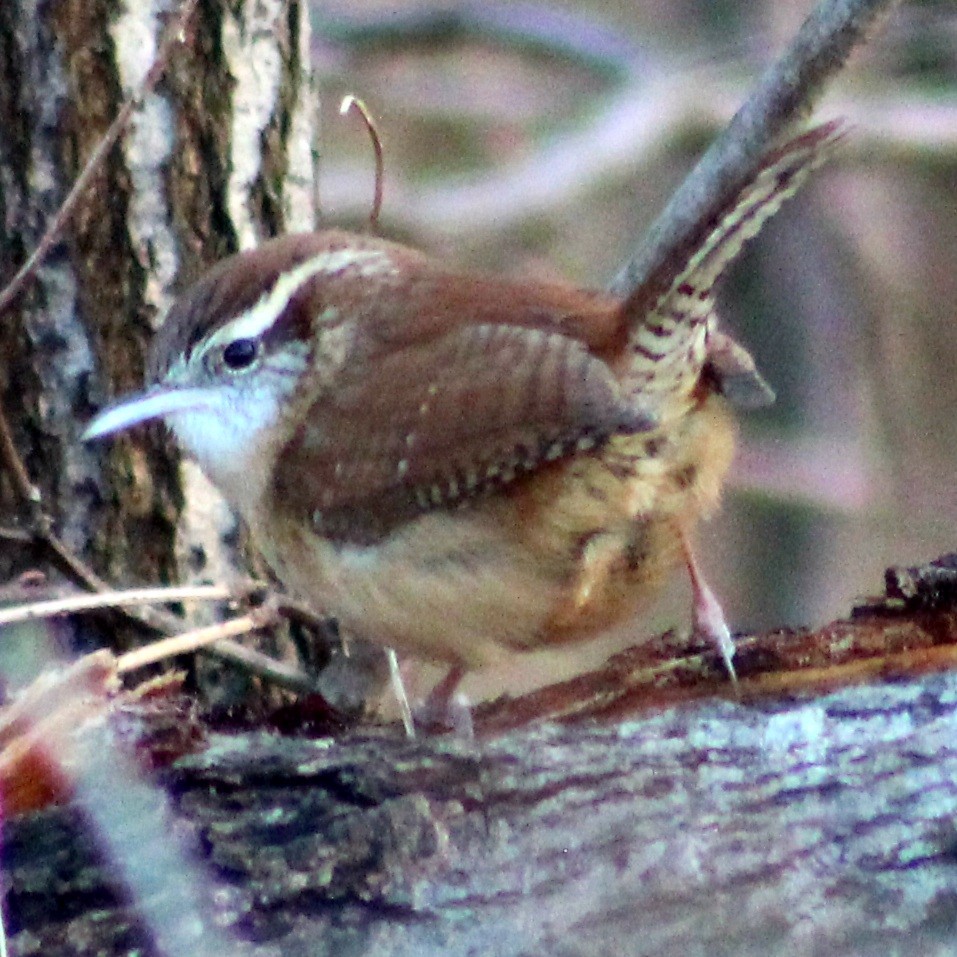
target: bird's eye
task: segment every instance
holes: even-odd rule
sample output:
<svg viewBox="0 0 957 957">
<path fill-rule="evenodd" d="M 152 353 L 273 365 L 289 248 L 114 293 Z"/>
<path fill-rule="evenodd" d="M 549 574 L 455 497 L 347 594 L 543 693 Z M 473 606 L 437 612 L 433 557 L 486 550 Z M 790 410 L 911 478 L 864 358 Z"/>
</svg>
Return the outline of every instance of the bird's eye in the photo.
<svg viewBox="0 0 957 957">
<path fill-rule="evenodd" d="M 222 355 L 223 361 L 228 368 L 235 371 L 241 370 L 250 366 L 256 358 L 258 350 L 256 340 L 249 338 L 241 338 L 233 341 L 224 348 Z"/>
</svg>

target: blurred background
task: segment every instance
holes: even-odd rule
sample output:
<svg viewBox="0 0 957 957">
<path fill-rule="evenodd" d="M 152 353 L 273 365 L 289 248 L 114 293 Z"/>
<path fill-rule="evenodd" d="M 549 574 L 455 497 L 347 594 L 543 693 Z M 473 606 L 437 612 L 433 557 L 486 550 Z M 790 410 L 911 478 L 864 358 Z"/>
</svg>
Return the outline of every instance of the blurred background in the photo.
<svg viewBox="0 0 957 957">
<path fill-rule="evenodd" d="M 724 282 L 720 298 L 723 322 L 751 351 L 779 397 L 773 408 L 741 415 L 741 445 L 723 509 L 700 533 L 701 560 L 736 632 L 821 623 L 846 613 L 859 596 L 879 593 L 886 565 L 921 562 L 957 548 L 957 110 L 957 8 L 942 1 L 905 4 L 851 63 L 816 111 L 815 120 L 844 116 L 852 128 L 842 150 L 764 230 Z M 380 229 L 462 265 L 510 275 L 560 277 L 598 288 L 609 281 L 695 160 L 739 105 L 755 78 L 792 37 L 813 5 L 807 0 L 664 0 L 519 3 L 323 2 L 314 7 L 314 56 L 321 72 L 323 104 L 321 199 L 325 223 L 361 228 L 373 201 L 373 158 L 367 134 L 357 120 L 337 113 L 344 93 L 362 97 L 376 119 L 386 152 L 385 200 Z M 649 617 L 587 653 L 602 656 L 615 646 L 688 620 L 688 585 L 680 577 Z M 575 654 L 557 665 L 551 655 L 528 684 L 580 666 Z"/>
</svg>

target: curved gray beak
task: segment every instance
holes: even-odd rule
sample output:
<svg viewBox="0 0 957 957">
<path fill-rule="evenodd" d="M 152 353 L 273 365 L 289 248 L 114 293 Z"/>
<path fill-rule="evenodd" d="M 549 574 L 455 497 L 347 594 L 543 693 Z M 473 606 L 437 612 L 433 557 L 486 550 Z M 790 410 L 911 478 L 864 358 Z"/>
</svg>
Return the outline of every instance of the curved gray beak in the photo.
<svg viewBox="0 0 957 957">
<path fill-rule="evenodd" d="M 128 397 L 103 410 L 92 419 L 81 436 L 84 442 L 110 435 L 144 422 L 211 404 L 213 393 L 210 389 L 195 387 L 180 388 L 165 386 L 158 386 L 141 394 Z"/>
</svg>

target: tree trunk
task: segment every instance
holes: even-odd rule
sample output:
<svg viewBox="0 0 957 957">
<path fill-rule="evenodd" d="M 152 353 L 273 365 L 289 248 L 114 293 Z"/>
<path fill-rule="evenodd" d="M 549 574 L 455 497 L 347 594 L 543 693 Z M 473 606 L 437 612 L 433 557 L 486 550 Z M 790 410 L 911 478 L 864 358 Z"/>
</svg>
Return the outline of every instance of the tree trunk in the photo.
<svg viewBox="0 0 957 957">
<path fill-rule="evenodd" d="M 112 582 L 123 584 L 228 579 L 237 563 L 237 522 L 194 468 L 182 463 L 161 429 L 138 429 L 108 444 L 86 445 L 77 440 L 84 423 L 110 396 L 142 388 L 144 359 L 150 336 L 179 288 L 224 255 L 281 231 L 311 228 L 315 217 L 312 125 L 315 105 L 310 75 L 307 9 L 301 0 L 270 0 L 254 3 L 202 0 L 190 20 L 186 42 L 176 47 L 161 84 L 139 106 L 120 144 L 109 152 L 66 228 L 61 241 L 6 316 L 0 395 L 19 452 L 61 539 Z M 61 0 L 51 5 L 10 0 L 0 6 L 0 272 L 9 278 L 32 250 L 127 97 L 141 88 L 166 24 L 181 8 L 170 1 Z M 0 525 L 21 526 L 30 518 L 8 472 L 0 473 Z M 10 538 L 0 554 L 0 579 L 37 564 L 37 553 L 9 545 Z"/>
</svg>

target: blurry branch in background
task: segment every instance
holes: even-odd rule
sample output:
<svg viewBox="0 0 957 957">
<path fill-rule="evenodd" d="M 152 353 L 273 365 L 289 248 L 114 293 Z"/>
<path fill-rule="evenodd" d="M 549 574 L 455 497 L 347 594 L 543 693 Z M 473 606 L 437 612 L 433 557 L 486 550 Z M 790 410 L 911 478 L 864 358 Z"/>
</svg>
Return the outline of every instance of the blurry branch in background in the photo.
<svg viewBox="0 0 957 957">
<path fill-rule="evenodd" d="M 443 236 L 487 234 L 510 229 L 528 218 L 548 213 L 600 182 L 627 178 L 684 137 L 710 137 L 720 130 L 749 92 L 740 68 L 712 61 L 694 63 L 625 45 L 620 37 L 578 29 L 587 39 L 583 42 L 569 23 L 550 51 L 596 70 L 601 62 L 612 79 L 611 91 L 589 111 L 587 125 L 556 133 L 533 151 L 489 171 L 414 185 L 392 175 L 389 186 L 388 219 L 395 229 L 418 234 Z M 829 97 L 829 115 L 844 117 L 856 134 L 842 149 L 848 155 L 951 154 L 957 146 L 957 104 L 903 84 L 896 77 L 893 85 L 879 91 L 856 89 L 851 97 L 837 92 Z M 439 15 L 421 12 L 405 18 L 400 32 L 395 24 L 382 23 L 380 35 L 367 15 L 361 25 L 347 29 L 338 22 L 318 24 L 335 42 L 364 49 L 397 40 L 397 33 L 408 41 L 428 39 Z M 442 12 L 449 18 L 459 17 L 455 35 L 473 39 L 487 36 L 518 48 L 521 40 L 538 40 L 538 48 L 546 47 L 550 38 L 533 32 L 538 25 L 529 18 L 518 28 L 514 20 L 496 30 L 497 7 L 493 6 L 476 24 L 466 17 L 474 8 Z M 353 162 L 343 166 L 327 165 L 322 176 L 326 206 L 338 217 L 359 217 L 367 206 L 367 194 L 356 181 Z M 855 9 L 837 12 L 854 20 L 841 42 L 857 42 L 870 20 L 889 4 L 854 4 Z M 941 29 L 941 14 L 933 23 L 918 24 L 922 30 Z M 825 31 L 821 49 L 827 54 L 831 46 Z M 827 70 L 839 67 L 840 58 L 832 58 Z M 816 91 L 828 75 L 817 76 Z M 806 85 L 806 75 L 793 78 Z M 558 31 L 552 22 L 550 37 Z"/>
<path fill-rule="evenodd" d="M 751 179 L 762 158 L 779 138 L 807 119 L 829 80 L 843 67 L 851 51 L 862 41 L 880 14 L 887 13 L 896 0 L 835 0 L 817 5 L 783 55 L 762 76 L 738 112 L 686 178 L 648 232 L 631 261 L 620 272 L 611 287 L 619 294 L 628 295 L 640 287 L 649 287 L 642 297 L 649 301 L 668 286 L 679 263 L 696 240 L 702 223 L 706 223 Z"/>
<path fill-rule="evenodd" d="M 751 436 L 738 449 L 735 467 L 729 480 L 731 486 L 739 491 L 766 494 L 771 489 L 776 500 L 837 512 L 857 512 L 877 502 L 883 489 L 866 456 L 858 445 L 830 436 L 807 435 L 790 437 L 786 443 L 777 439 Z"/>
<path fill-rule="evenodd" d="M 692 85 L 686 76 L 658 77 L 624 86 L 593 112 L 587 127 L 557 134 L 531 155 L 507 162 L 495 170 L 428 183 L 410 183 L 391 175 L 387 208 L 391 227 L 407 233 L 446 236 L 495 234 L 513 228 L 530 218 L 553 212 L 600 183 L 624 179 L 666 152 L 670 145 L 689 136 L 708 137 L 721 129 L 748 90 L 746 82 L 729 79 L 725 72 L 699 66 Z M 957 147 L 957 106 L 916 92 L 896 91 L 892 99 L 880 94 L 856 92 L 852 98 L 836 95 L 829 99 L 830 113 L 844 117 L 855 130 L 855 137 L 842 150 L 848 155 L 952 154 Z M 324 168 L 322 189 L 327 208 L 338 218 L 359 218 L 368 204 L 367 192 L 357 182 L 353 162 L 338 166 L 329 164 Z M 709 90 L 706 99 L 699 95 L 702 85 Z"/>
</svg>

